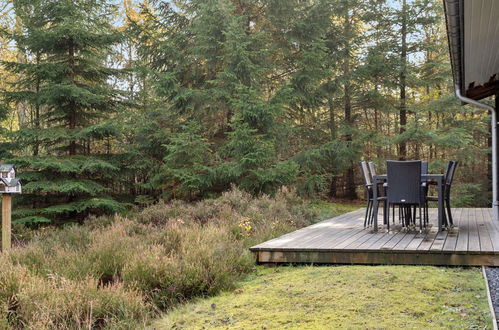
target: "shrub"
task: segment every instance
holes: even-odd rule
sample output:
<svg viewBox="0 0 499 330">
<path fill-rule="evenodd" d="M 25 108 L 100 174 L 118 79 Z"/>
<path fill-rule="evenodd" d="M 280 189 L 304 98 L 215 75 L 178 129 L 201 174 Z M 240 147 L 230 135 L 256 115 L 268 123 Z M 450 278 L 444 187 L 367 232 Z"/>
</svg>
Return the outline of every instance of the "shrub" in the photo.
<svg viewBox="0 0 499 330">
<path fill-rule="evenodd" d="M 132 328 L 144 325 L 147 321 L 150 314 L 149 308 L 143 303 L 144 299 L 140 292 L 124 288 L 123 284 L 118 283 L 100 288 L 96 279 L 88 278 L 78 281 L 70 280 L 54 274 L 44 277 L 33 274 L 25 266 L 9 264 L 5 258 L 1 261 L 3 266 L 0 270 L 0 301 L 1 310 L 0 319 L 0 325 L 5 328 L 58 329 L 95 328 L 109 327 Z"/>
<path fill-rule="evenodd" d="M 151 316 L 197 296 L 212 295 L 222 290 L 232 288 L 235 282 L 252 269 L 255 260 L 247 248 L 253 244 L 307 224 L 315 219 L 317 211 L 303 211 L 309 208 L 305 202 L 297 198 L 292 191 L 282 190 L 273 197 L 263 196 L 256 198 L 234 189 L 215 199 L 208 199 L 192 204 L 182 202 L 158 203 L 129 218 L 119 216 L 88 219 L 84 226 L 70 226 L 58 229 L 40 230 L 26 245 L 18 247 L 0 259 L 0 304 L 1 310 L 0 327 L 45 329 L 88 328 L 133 328 L 145 324 Z"/>
</svg>

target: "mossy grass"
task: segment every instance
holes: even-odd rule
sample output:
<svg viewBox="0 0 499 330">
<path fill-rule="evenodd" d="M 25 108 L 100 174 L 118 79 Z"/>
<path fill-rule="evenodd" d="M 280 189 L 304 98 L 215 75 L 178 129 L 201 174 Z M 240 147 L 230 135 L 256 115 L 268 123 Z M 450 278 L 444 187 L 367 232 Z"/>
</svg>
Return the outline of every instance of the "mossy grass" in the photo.
<svg viewBox="0 0 499 330">
<path fill-rule="evenodd" d="M 341 214 L 357 210 L 365 206 L 364 204 L 354 203 L 333 203 L 329 201 L 323 200 L 312 200 L 308 202 L 308 208 L 313 211 L 316 215 L 314 219 L 315 223 L 321 221 L 325 219 L 332 218 Z"/>
<path fill-rule="evenodd" d="M 157 329 L 283 329 L 396 329 L 400 328 L 419 329 L 483 329 L 492 327 L 487 301 L 484 282 L 479 268 L 454 268 L 421 266 L 332 266 L 320 267 L 300 266 L 302 267 L 257 268 L 256 272 L 240 282 L 236 289 L 208 299 L 202 299 L 174 310 L 152 325 Z"/>
</svg>

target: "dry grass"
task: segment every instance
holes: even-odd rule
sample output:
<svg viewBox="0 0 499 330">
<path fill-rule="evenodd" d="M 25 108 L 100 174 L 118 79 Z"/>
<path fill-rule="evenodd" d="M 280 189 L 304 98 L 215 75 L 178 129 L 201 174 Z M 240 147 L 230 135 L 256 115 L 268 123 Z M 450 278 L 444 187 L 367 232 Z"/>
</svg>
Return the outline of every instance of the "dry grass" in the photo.
<svg viewBox="0 0 499 330">
<path fill-rule="evenodd" d="M 258 272 L 239 284 L 236 290 L 188 304 L 170 313 L 163 319 L 154 323 L 154 329 L 342 329 L 479 329 L 492 328 L 483 280 L 479 268 L 462 269 L 458 268 L 403 266 L 341 266 L 337 267 L 293 267 L 269 269 L 259 268 Z"/>
<path fill-rule="evenodd" d="M 12 253 L 0 257 L 0 328 L 63 329 L 115 328 L 126 329 L 141 328 L 160 313 L 195 297 L 213 295 L 223 290 L 231 290 L 235 283 L 254 268 L 254 258 L 248 250 L 248 246 L 314 222 L 322 211 L 284 190 L 272 198 L 265 196 L 256 199 L 236 189 L 218 198 L 191 204 L 181 202 L 161 203 L 148 208 L 135 216 L 126 218 L 120 216 L 90 219 L 84 226 L 71 226 L 61 229 L 40 231 L 26 244 L 13 249 Z M 340 209 L 327 209 L 328 215 L 333 215 L 350 209 Z"/>
</svg>

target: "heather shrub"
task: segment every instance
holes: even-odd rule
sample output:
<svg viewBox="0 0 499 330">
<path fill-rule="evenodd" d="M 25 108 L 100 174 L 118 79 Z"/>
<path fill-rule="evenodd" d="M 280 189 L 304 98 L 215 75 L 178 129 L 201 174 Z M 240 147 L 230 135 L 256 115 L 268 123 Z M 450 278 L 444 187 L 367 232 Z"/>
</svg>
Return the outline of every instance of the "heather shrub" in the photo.
<svg viewBox="0 0 499 330">
<path fill-rule="evenodd" d="M 180 244 L 166 254 L 163 247 L 159 245 L 152 245 L 142 254 L 136 254 L 127 264 L 123 271 L 123 281 L 130 284 L 133 288 L 146 293 L 146 295 L 154 305 L 163 310 L 168 308 L 179 302 L 182 302 L 196 296 L 213 294 L 223 289 L 231 288 L 234 282 L 242 274 L 248 272 L 255 261 L 240 242 L 227 240 L 226 228 L 214 225 L 201 226 L 196 224 L 185 226 L 174 224 L 169 227 L 168 231 L 175 232 L 175 236 L 180 238 Z"/>
<path fill-rule="evenodd" d="M 55 274 L 44 276 L 38 276 L 29 271 L 25 266 L 11 264 L 3 257 L 0 272 L 0 324 L 2 328 L 35 329 L 124 328 L 132 328 L 145 325 L 150 315 L 150 309 L 143 303 L 144 299 L 140 292 L 129 289 L 125 289 L 122 283 L 101 287 L 95 279 L 89 278 L 78 281 L 70 280 Z"/>
<path fill-rule="evenodd" d="M 175 200 L 171 202 L 167 202 L 161 201 L 143 210 L 136 218 L 138 222 L 146 224 L 153 224 L 158 225 L 165 224 L 168 220 L 177 218 L 184 215 L 183 211 L 184 212 L 188 212 L 189 206 L 183 201 Z"/>
<path fill-rule="evenodd" d="M 297 198 L 292 191 L 282 190 L 273 197 L 265 196 L 255 198 L 234 188 L 217 199 L 208 199 L 192 204 L 176 201 L 153 205 L 130 217 L 119 216 L 88 219 L 83 226 L 70 226 L 58 229 L 39 230 L 27 243 L 14 249 L 11 253 L 1 257 L 0 288 L 1 328 L 63 329 L 74 328 L 135 328 L 145 324 L 150 317 L 197 296 L 213 295 L 222 290 L 231 289 L 234 283 L 254 267 L 254 258 L 247 247 L 315 221 L 317 212 L 308 210 L 306 202 Z"/>
</svg>

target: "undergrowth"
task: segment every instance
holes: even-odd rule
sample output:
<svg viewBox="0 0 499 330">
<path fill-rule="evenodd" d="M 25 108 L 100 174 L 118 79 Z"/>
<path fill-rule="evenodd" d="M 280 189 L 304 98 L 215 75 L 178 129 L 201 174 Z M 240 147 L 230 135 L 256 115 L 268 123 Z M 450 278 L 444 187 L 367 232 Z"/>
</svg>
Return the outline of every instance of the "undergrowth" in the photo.
<svg viewBox="0 0 499 330">
<path fill-rule="evenodd" d="M 29 241 L 0 256 L 0 328 L 62 329 L 141 328 L 160 313 L 195 297 L 213 295 L 223 290 L 230 290 L 240 278 L 254 268 L 254 258 L 248 250 L 249 246 L 317 221 L 319 216 L 331 216 L 349 209 L 311 207 L 310 203 L 285 190 L 281 191 L 274 197 L 264 196 L 256 198 L 235 189 L 216 199 L 209 199 L 193 204 L 178 201 L 157 203 L 134 216 L 126 217 L 119 216 L 91 218 L 82 226 L 74 225 L 63 228 L 38 231 L 35 235 L 25 234 Z"/>
</svg>

